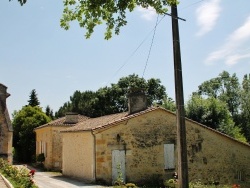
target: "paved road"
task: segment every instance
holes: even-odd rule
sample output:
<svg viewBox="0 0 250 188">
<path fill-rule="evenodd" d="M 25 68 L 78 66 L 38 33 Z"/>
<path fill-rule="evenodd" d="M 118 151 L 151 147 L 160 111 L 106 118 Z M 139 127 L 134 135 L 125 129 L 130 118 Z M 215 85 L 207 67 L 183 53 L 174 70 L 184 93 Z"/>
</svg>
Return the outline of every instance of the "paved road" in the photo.
<svg viewBox="0 0 250 188">
<path fill-rule="evenodd" d="M 46 172 L 40 171 L 37 169 L 35 169 L 36 171 L 34 177 L 35 184 L 40 188 L 108 188 L 104 186 L 103 186 L 88 184 L 87 183 L 63 176 L 61 173 L 57 172 Z M 26 165 L 16 165 L 16 166 L 21 168 L 26 167 L 30 169 L 34 169 L 34 168 Z"/>
<path fill-rule="evenodd" d="M 40 188 L 80 188 L 104 188 L 103 186 L 93 185 L 88 184 L 77 180 L 64 177 L 61 173 L 51 172 L 36 172 L 34 176 L 34 180 L 36 184 Z"/>
</svg>

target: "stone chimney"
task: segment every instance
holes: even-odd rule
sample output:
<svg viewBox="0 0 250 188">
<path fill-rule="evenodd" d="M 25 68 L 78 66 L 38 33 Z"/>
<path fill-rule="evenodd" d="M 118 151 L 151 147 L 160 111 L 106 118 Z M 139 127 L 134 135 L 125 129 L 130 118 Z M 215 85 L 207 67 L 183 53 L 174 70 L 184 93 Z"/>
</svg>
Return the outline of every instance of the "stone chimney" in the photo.
<svg viewBox="0 0 250 188">
<path fill-rule="evenodd" d="M 12 162 L 12 144 L 13 134 L 13 130 L 6 103 L 6 99 L 11 95 L 8 93 L 7 92 L 7 87 L 4 85 L 0 83 L 0 157 L 5 159 L 9 161 L 10 165 Z"/>
<path fill-rule="evenodd" d="M 7 87 L 4 85 L 0 83 L 0 94 L 1 108 L 2 106 L 5 110 L 6 106 L 6 100 L 10 95 L 11 94 L 7 93 Z"/>
<path fill-rule="evenodd" d="M 66 113 L 65 119 L 66 117 L 65 122 L 65 123 L 70 124 L 74 124 L 78 123 L 78 114 L 73 112 L 70 112 Z"/>
<path fill-rule="evenodd" d="M 129 114 L 132 114 L 147 109 L 147 98 L 145 93 L 143 89 L 130 89 L 129 92 L 128 96 L 127 94 L 128 102 L 128 110 Z"/>
</svg>

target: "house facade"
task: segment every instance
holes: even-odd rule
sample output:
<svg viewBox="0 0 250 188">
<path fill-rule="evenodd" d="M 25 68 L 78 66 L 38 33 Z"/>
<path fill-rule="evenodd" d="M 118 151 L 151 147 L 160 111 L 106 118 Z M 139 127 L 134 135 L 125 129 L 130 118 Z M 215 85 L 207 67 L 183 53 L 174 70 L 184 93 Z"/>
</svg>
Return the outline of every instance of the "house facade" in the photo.
<svg viewBox="0 0 250 188">
<path fill-rule="evenodd" d="M 67 113 L 66 116 L 50 122 L 44 125 L 38 127 L 34 130 L 36 134 L 36 156 L 43 153 L 45 157 L 44 166 L 48 169 L 61 170 L 62 166 L 62 140 L 60 132 L 62 130 L 76 125 L 79 123 L 84 121 L 88 119 L 88 117 L 79 115 L 74 113 Z"/>
<path fill-rule="evenodd" d="M 145 105 L 136 105 L 136 110 L 129 110 L 129 112 L 110 115 L 97 118 L 91 118 L 73 127 L 61 131 L 63 142 L 63 153 L 62 151 L 63 163 L 62 170 L 64 175 L 70 176 L 90 181 L 101 181 L 112 185 L 116 181 L 119 173 L 121 173 L 125 182 L 134 182 L 140 184 L 155 180 L 163 182 L 165 180 L 172 178 L 173 173 L 177 171 L 176 126 L 176 115 L 160 107 L 156 107 L 145 109 Z M 201 181 L 205 183 L 216 181 L 222 184 L 238 183 L 242 181 L 250 184 L 250 145 L 238 141 L 219 132 L 193 121 L 186 119 L 187 139 L 188 165 L 189 180 L 193 182 Z M 133 102 L 144 101 L 143 99 L 138 100 L 132 99 Z M 134 108 L 132 103 L 129 108 Z M 141 107 L 141 111 L 137 108 Z"/>
<path fill-rule="evenodd" d="M 11 94 L 7 93 L 7 87 L 4 85 L 0 83 L 0 158 L 3 158 L 9 161 L 10 164 L 12 164 L 13 157 L 12 154 L 12 144 L 13 134 L 13 130 L 7 107 L 6 100 L 10 95 Z"/>
</svg>

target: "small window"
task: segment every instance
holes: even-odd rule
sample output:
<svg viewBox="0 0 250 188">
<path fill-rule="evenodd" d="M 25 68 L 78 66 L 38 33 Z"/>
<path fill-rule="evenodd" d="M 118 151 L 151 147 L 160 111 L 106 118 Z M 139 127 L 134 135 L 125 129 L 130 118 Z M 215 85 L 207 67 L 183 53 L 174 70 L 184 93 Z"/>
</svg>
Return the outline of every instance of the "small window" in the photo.
<svg viewBox="0 0 250 188">
<path fill-rule="evenodd" d="M 244 173 L 241 171 L 237 171 L 237 180 L 242 181 L 244 181 Z"/>
<path fill-rule="evenodd" d="M 164 168 L 167 169 L 174 169 L 175 167 L 174 152 L 174 144 L 164 144 Z"/>
</svg>

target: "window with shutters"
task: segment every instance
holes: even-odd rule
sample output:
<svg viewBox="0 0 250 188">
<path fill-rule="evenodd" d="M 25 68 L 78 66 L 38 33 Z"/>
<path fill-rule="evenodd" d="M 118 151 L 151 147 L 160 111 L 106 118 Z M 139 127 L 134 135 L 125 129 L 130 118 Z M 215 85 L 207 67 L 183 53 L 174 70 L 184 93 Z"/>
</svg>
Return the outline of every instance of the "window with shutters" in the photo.
<svg viewBox="0 0 250 188">
<path fill-rule="evenodd" d="M 164 144 L 164 169 L 175 169 L 175 165 L 174 152 L 175 154 L 174 149 L 174 144 Z"/>
<path fill-rule="evenodd" d="M 39 154 L 44 153 L 44 156 L 47 157 L 47 143 L 43 141 L 41 141 L 38 143 L 36 144 L 39 145 Z"/>
</svg>

